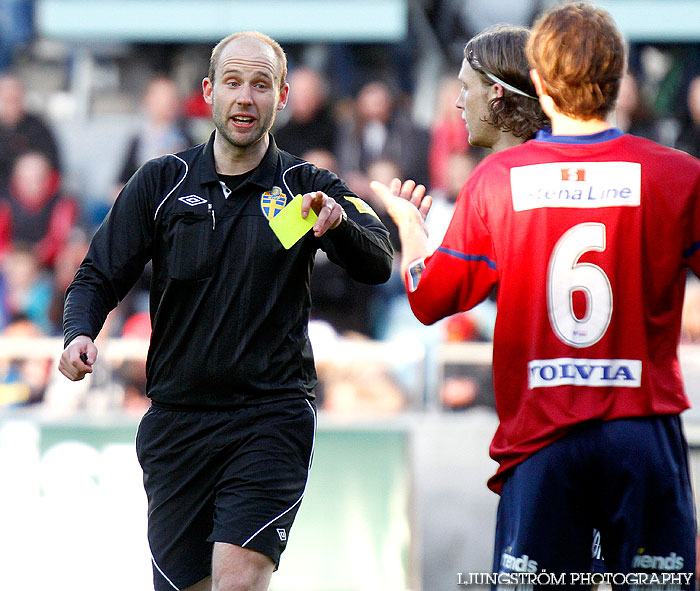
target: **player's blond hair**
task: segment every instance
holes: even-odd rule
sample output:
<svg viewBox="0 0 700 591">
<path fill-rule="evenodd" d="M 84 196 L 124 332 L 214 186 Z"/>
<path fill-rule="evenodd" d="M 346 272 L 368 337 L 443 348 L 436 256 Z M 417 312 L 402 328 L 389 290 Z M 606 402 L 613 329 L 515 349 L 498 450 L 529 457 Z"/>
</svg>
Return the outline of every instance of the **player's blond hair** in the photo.
<svg viewBox="0 0 700 591">
<path fill-rule="evenodd" d="M 582 120 L 603 119 L 613 110 L 626 65 L 626 48 L 623 39 L 610 14 L 604 10 L 584 2 L 576 2 L 556 6 L 541 16 L 536 22 L 526 48 L 527 57 L 532 67 L 538 71 L 547 92 L 561 113 Z"/>
<path fill-rule="evenodd" d="M 281 89 L 286 82 L 287 74 L 287 60 L 285 52 L 279 44 L 272 38 L 258 31 L 244 31 L 234 33 L 219 41 L 213 49 L 210 58 L 208 74 L 208 78 L 213 82 L 216 74 L 216 67 L 218 64 L 220 56 L 225 47 L 233 40 L 243 37 L 248 37 L 258 39 L 270 46 L 275 54 L 280 70 L 280 79 L 279 88 Z"/>
</svg>

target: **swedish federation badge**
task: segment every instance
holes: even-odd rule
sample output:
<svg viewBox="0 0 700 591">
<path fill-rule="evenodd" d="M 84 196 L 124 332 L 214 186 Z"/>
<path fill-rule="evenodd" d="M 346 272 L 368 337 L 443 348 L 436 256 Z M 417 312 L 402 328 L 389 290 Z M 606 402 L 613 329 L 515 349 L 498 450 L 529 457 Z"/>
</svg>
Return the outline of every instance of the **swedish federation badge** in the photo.
<svg viewBox="0 0 700 591">
<path fill-rule="evenodd" d="M 280 188 L 275 186 L 270 190 L 262 193 L 260 201 L 260 206 L 264 215 L 268 220 L 272 220 L 286 205 L 287 198 Z"/>
</svg>

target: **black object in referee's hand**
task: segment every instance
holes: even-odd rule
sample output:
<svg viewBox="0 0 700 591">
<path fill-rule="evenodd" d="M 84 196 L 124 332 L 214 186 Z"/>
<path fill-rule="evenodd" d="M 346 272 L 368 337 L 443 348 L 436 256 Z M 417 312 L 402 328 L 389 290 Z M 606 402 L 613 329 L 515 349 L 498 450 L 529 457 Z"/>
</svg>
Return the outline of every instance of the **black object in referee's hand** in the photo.
<svg viewBox="0 0 700 591">
<path fill-rule="evenodd" d="M 83 363 L 87 364 L 88 357 L 86 352 L 81 352 L 80 354 L 80 358 Z"/>
</svg>

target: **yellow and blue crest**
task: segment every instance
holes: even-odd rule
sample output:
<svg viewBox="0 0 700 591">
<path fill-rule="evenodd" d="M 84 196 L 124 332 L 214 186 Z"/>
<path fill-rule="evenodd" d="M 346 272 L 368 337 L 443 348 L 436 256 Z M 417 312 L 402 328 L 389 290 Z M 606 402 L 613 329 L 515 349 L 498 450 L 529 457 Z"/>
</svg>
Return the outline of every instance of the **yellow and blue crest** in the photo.
<svg viewBox="0 0 700 591">
<path fill-rule="evenodd" d="M 263 213 L 268 220 L 272 220 L 286 205 L 287 197 L 282 191 L 280 187 L 274 186 L 271 190 L 262 193 L 260 201 L 260 206 Z"/>
</svg>

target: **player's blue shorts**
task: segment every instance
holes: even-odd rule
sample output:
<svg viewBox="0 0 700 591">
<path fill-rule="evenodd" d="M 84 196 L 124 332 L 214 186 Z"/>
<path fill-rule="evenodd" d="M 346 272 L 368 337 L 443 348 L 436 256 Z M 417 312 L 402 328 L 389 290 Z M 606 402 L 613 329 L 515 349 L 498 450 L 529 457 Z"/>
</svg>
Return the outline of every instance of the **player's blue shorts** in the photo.
<svg viewBox="0 0 700 591">
<path fill-rule="evenodd" d="M 606 571 L 611 575 L 630 573 L 657 574 L 656 579 L 637 576 L 614 577 L 614 589 L 694 589 L 695 558 L 696 528 L 694 504 L 689 474 L 687 446 L 678 415 L 585 422 L 515 467 L 504 482 L 498 512 L 494 562 L 494 573 L 565 573 L 566 588 L 590 589 L 590 581 L 575 574 L 593 572 L 593 529 L 598 529 Z M 661 587 L 642 587 L 634 583 L 663 581 L 669 585 Z M 520 589 L 554 588 L 537 585 L 548 578 L 531 579 L 535 586 L 526 585 Z"/>
</svg>

